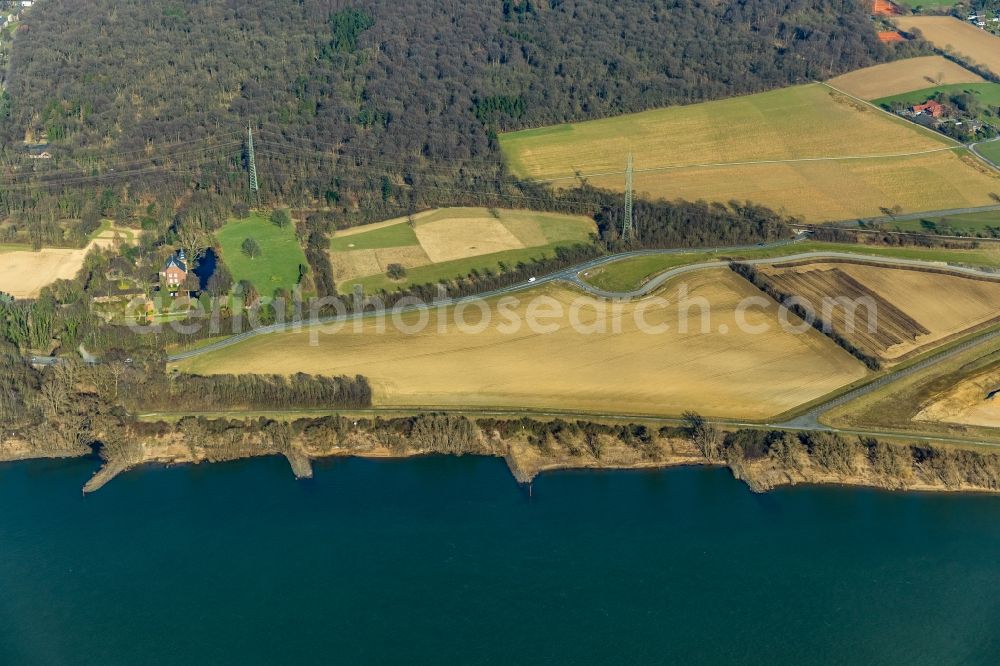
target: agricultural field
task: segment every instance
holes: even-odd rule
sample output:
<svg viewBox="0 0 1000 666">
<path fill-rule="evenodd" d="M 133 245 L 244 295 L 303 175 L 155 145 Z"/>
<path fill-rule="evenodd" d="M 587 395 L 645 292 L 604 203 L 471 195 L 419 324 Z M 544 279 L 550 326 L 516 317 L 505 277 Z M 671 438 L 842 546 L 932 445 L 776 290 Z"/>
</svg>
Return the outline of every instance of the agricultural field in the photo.
<svg viewBox="0 0 1000 666">
<path fill-rule="evenodd" d="M 860 305 L 853 312 L 839 306 L 821 317 L 832 325 L 835 331 L 866 353 L 886 361 L 896 362 L 978 328 L 1000 322 L 1000 279 L 977 278 L 929 270 L 877 266 L 845 262 L 768 266 L 759 272 L 782 293 L 800 297 L 813 312 L 822 313 L 824 303 L 833 299 L 846 298 Z"/>
<path fill-rule="evenodd" d="M 834 78 L 829 81 L 830 85 L 847 93 L 866 100 L 874 100 L 890 96 L 903 94 L 934 86 L 985 82 L 982 77 L 943 57 L 935 55 L 899 60 L 854 71 Z"/>
<path fill-rule="evenodd" d="M 1000 84 L 988 82 L 974 83 L 939 85 L 897 95 L 889 96 L 873 100 L 873 103 L 883 106 L 888 107 L 895 103 L 911 106 L 920 104 L 940 94 L 949 95 L 954 95 L 965 92 L 972 93 L 982 107 L 995 107 L 1000 106 Z"/>
<path fill-rule="evenodd" d="M 104 220 L 99 229 L 90 236 L 92 240 L 97 247 L 106 248 L 114 247 L 120 245 L 131 245 L 135 244 L 135 237 L 137 233 L 135 230 L 124 227 L 117 226 L 111 220 Z"/>
<path fill-rule="evenodd" d="M 557 246 L 585 242 L 596 229 L 594 221 L 588 217 L 525 211 L 476 208 L 447 208 L 338 232 L 331 242 L 331 259 L 335 278 L 342 291 L 348 294 L 356 283 L 369 292 L 449 279 L 465 274 L 474 269 L 498 270 L 501 262 L 511 265 L 550 253 Z M 406 269 L 406 276 L 400 279 L 391 279 L 386 274 L 389 264 L 398 263 Z"/>
<path fill-rule="evenodd" d="M 682 107 L 673 107 L 599 120 L 516 132 L 501 136 L 501 147 L 515 175 L 572 187 L 580 172 L 594 185 L 623 191 L 626 156 L 631 151 L 635 158 L 635 189 L 642 197 L 753 201 L 814 222 L 878 216 L 881 208 L 898 206 L 905 212 L 989 205 L 991 192 L 1000 192 L 1000 175 L 938 134 L 920 128 L 817 83 L 749 96 Z"/>
<path fill-rule="evenodd" d="M 955 53 L 974 64 L 987 68 L 995 74 L 1000 75 L 1000 38 L 967 22 L 948 16 L 907 16 L 893 19 L 894 23 L 904 31 L 920 30 L 925 38 L 939 49 Z"/>
<path fill-rule="evenodd" d="M 0 251 L 0 292 L 8 293 L 16 298 L 32 298 L 37 297 L 42 288 L 60 279 L 72 279 L 82 267 L 85 256 L 94 242 L 85 249 L 44 248 L 38 251 L 7 248 Z"/>
<path fill-rule="evenodd" d="M 990 381 L 1000 364 L 1000 341 L 994 339 L 964 351 L 949 359 L 882 387 L 869 394 L 840 406 L 821 416 L 820 421 L 835 427 L 863 430 L 909 432 L 917 435 L 947 437 L 982 442 L 1000 442 L 1000 432 L 991 420 L 994 403 L 987 400 Z"/>
<path fill-rule="evenodd" d="M 475 306 L 464 312 L 465 330 L 456 324 L 456 308 L 426 313 L 426 327 L 407 334 L 389 320 L 383 333 L 373 319 L 343 325 L 339 331 L 322 333 L 307 330 L 262 336 L 176 364 L 181 371 L 205 374 L 236 372 L 308 372 L 333 375 L 362 373 L 372 381 L 377 407 L 507 408 L 675 416 L 692 409 L 708 415 L 763 420 L 826 394 L 867 375 L 863 365 L 812 328 L 799 336 L 781 329 L 774 308 L 748 310 L 747 324 L 768 326 L 767 332 L 743 332 L 736 324 L 736 308 L 741 301 L 760 292 L 726 268 L 687 276 L 683 282 L 690 299 L 706 299 L 711 306 L 707 332 L 702 334 L 702 307 L 677 308 L 679 284 L 669 283 L 660 293 L 671 305 L 647 299 L 620 305 L 620 312 L 613 311 L 609 302 L 552 286 L 486 302 L 489 324 L 481 327 L 485 313 Z M 505 325 L 513 319 L 524 322 L 528 312 L 550 312 L 562 311 L 538 322 L 549 328 Z M 636 321 L 636 310 L 644 312 L 650 326 L 668 325 L 667 331 L 641 330 Z M 403 324 L 419 324 L 418 312 L 404 315 Z M 583 328 L 571 326 L 573 307 Z"/>
<path fill-rule="evenodd" d="M 129 245 L 134 243 L 134 230 L 118 227 L 106 220 L 90 237 L 90 241 L 85 248 L 44 248 L 35 252 L 25 245 L 0 245 L 0 292 L 8 293 L 16 298 L 36 298 L 43 287 L 61 279 L 73 279 L 82 267 L 86 256 L 92 249 L 113 247 L 117 244 Z"/>
<path fill-rule="evenodd" d="M 981 154 L 989 160 L 996 164 L 1000 165 L 1000 141 L 992 141 L 978 146 L 978 149 Z"/>
<path fill-rule="evenodd" d="M 994 428 L 1000 428 L 1000 359 L 993 362 L 984 370 L 964 379 L 922 408 L 914 418 L 919 421 L 942 422 Z"/>
<path fill-rule="evenodd" d="M 968 6 L 968 0 L 899 0 L 897 4 L 912 10 L 921 9 L 948 9 L 959 5 Z"/>
<path fill-rule="evenodd" d="M 282 228 L 274 224 L 264 217 L 256 214 L 242 220 L 231 220 L 216 233 L 223 260 L 232 275 L 234 283 L 244 280 L 250 281 L 262 296 L 271 296 L 278 288 L 293 289 L 299 278 L 299 266 L 308 264 L 296 237 L 294 222 Z M 259 256 L 252 258 L 244 253 L 241 246 L 246 238 L 253 238 L 261 248 Z"/>
<path fill-rule="evenodd" d="M 605 291 L 622 292 L 635 290 L 657 275 L 674 267 L 708 261 L 744 260 L 785 256 L 807 252 L 833 252 L 898 258 L 941 263 L 953 263 L 994 268 L 1000 268 L 1000 245 L 991 245 L 972 250 L 958 250 L 933 248 L 868 246 L 859 244 L 816 242 L 803 242 L 776 248 L 763 248 L 724 252 L 710 252 L 696 251 L 672 254 L 657 254 L 626 258 L 588 271 L 580 276 L 588 283 Z"/>
<path fill-rule="evenodd" d="M 928 217 L 917 220 L 898 221 L 884 227 L 897 231 L 980 237 L 1000 237 L 1000 209 L 960 215 Z"/>
</svg>

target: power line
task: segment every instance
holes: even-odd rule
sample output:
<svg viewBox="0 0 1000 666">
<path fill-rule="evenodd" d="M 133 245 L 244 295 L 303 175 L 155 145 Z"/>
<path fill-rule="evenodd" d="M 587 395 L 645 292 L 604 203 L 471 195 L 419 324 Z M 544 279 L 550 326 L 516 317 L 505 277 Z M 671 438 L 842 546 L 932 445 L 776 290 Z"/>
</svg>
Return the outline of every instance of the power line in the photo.
<svg viewBox="0 0 1000 666">
<path fill-rule="evenodd" d="M 633 207 L 633 156 L 631 152 L 627 156 L 625 195 L 625 206 L 622 239 L 626 241 L 631 240 L 634 234 Z"/>
<path fill-rule="evenodd" d="M 144 160 L 131 161 L 127 169 L 116 171 L 112 168 L 104 166 L 110 170 L 102 174 L 87 174 L 86 167 L 79 167 L 72 169 L 43 170 L 39 171 L 25 172 L 24 178 L 35 178 L 35 182 L 45 182 L 58 181 L 64 178 L 77 179 L 100 178 L 124 174 L 147 168 L 161 168 L 167 166 L 147 163 L 160 161 L 167 162 L 176 160 L 181 162 L 195 158 L 202 158 L 217 154 L 219 150 L 243 145 L 241 141 L 232 141 L 213 146 L 186 150 L 168 155 L 158 155 L 149 157 Z M 14 186 L 27 183 L 18 183 L 24 179 L 16 174 L 9 174 L 5 177 L 0 179 L 0 185 L 7 185 Z"/>
<path fill-rule="evenodd" d="M 257 173 L 254 149 L 252 127 L 248 121 L 247 129 L 248 133 L 247 149 L 248 153 L 249 181 L 249 187 L 251 199 L 256 200 L 259 205 L 259 187 L 257 177 Z"/>
</svg>

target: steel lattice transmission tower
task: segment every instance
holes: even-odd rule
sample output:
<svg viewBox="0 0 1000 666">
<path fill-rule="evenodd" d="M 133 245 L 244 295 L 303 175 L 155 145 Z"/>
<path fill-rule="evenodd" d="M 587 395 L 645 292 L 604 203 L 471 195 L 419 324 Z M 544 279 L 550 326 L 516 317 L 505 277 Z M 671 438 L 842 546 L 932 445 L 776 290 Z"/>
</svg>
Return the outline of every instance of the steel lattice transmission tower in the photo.
<svg viewBox="0 0 1000 666">
<path fill-rule="evenodd" d="M 252 128 L 248 121 L 248 134 L 247 149 L 249 177 L 249 189 L 252 198 L 259 199 L 259 188 L 256 167 L 254 145 L 253 141 Z"/>
<path fill-rule="evenodd" d="M 625 203 L 624 220 L 622 234 L 622 239 L 626 241 L 632 240 L 634 233 L 633 204 L 633 158 L 632 153 L 629 153 L 627 158 L 625 196 Z"/>
</svg>

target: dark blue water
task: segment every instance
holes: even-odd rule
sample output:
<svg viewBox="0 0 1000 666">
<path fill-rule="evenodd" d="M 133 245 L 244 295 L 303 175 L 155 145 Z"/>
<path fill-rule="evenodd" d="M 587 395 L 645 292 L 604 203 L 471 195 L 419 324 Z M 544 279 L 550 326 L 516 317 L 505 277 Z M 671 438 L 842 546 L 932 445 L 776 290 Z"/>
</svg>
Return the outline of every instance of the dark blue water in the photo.
<svg viewBox="0 0 1000 666">
<path fill-rule="evenodd" d="M 1000 648 L 1000 497 L 891 494 L 866 490 L 798 488 L 754 496 L 724 471 L 691 469 L 650 472 L 557 473 L 540 477 L 530 498 L 514 485 L 500 460 L 431 458 L 389 462 L 347 460 L 318 467 L 314 481 L 294 482 L 284 461 L 264 459 L 224 465 L 137 470 L 83 499 L 78 491 L 93 469 L 93 462 L 32 462 L 0 466 L 0 663 L 512 663 L 663 663 L 670 660 L 755 663 L 997 663 Z"/>
<path fill-rule="evenodd" d="M 217 264 L 217 258 L 213 248 L 207 248 L 199 257 L 191 271 L 198 277 L 199 283 L 199 290 L 204 291 L 207 287 L 208 281 L 215 272 Z"/>
</svg>

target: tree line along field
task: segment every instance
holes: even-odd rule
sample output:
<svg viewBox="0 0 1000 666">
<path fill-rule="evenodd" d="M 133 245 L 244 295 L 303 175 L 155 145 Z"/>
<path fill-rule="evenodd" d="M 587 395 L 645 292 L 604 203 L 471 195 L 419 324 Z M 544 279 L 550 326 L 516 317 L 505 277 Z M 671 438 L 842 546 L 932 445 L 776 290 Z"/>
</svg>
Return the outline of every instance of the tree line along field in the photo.
<svg viewBox="0 0 1000 666">
<path fill-rule="evenodd" d="M 225 263 L 231 274 L 234 284 L 246 280 L 253 284 L 261 296 L 271 296 L 278 289 L 292 290 L 298 282 L 300 266 L 307 266 L 305 255 L 296 236 L 294 222 L 280 227 L 258 213 L 251 213 L 246 219 L 230 221 L 215 233 Z M 256 257 L 248 256 L 241 247 L 247 238 L 253 239 L 261 249 Z"/>
<path fill-rule="evenodd" d="M 978 102 L 985 107 L 993 107 L 1000 106 L 1000 84 L 989 82 L 980 82 L 978 83 L 960 83 L 937 85 L 894 95 L 879 98 L 872 100 L 875 104 L 889 107 L 896 103 L 911 106 L 919 104 L 940 94 L 951 95 L 967 92 L 973 94 Z"/>
<path fill-rule="evenodd" d="M 95 248 L 106 248 L 119 244 L 133 244 L 135 234 L 132 230 L 114 226 L 109 221 L 105 221 L 91 236 L 90 242 L 83 248 L 45 248 L 35 251 L 24 245 L 0 245 L 0 292 L 22 299 L 37 297 L 42 289 L 55 281 L 73 279 L 80 270 L 88 253 Z"/>
<path fill-rule="evenodd" d="M 571 187 L 582 173 L 595 186 L 623 190 L 626 155 L 635 155 L 635 191 L 649 197 L 672 199 L 749 200 L 816 222 L 876 216 L 882 208 L 896 207 L 909 212 L 992 204 L 990 192 L 1000 192 L 1000 175 L 962 151 L 945 138 L 912 125 L 820 84 L 810 84 L 744 97 L 681 107 L 673 107 L 582 123 L 568 124 L 500 135 L 501 146 L 512 171 L 518 176 Z"/>
<path fill-rule="evenodd" d="M 708 415 L 762 420 L 814 399 L 865 376 L 864 366 L 828 339 L 810 328 L 803 336 L 784 332 L 777 323 L 776 307 L 748 311 L 748 323 L 770 325 L 766 334 L 743 333 L 736 324 L 735 309 L 742 299 L 761 293 L 726 268 L 691 275 L 683 281 L 691 298 L 706 298 L 711 305 L 710 331 L 701 334 L 699 307 L 683 312 L 672 304 L 678 299 L 679 284 L 670 283 L 659 293 L 672 301 L 669 307 L 642 300 L 621 305 L 621 332 L 580 332 L 569 325 L 568 315 L 543 321 L 558 325 L 554 332 L 538 333 L 524 326 L 512 333 L 500 329 L 498 313 L 501 299 L 487 301 L 493 323 L 480 333 L 463 332 L 454 324 L 454 308 L 446 309 L 443 332 L 439 331 L 438 312 L 431 313 L 422 332 L 406 334 L 391 324 L 380 334 L 374 321 L 365 319 L 358 331 L 349 322 L 338 332 L 320 334 L 318 346 L 310 346 L 310 330 L 262 336 L 176 364 L 182 371 L 203 374 L 239 372 L 274 372 L 289 374 L 304 370 L 325 375 L 363 373 L 371 382 L 377 407 L 487 407 L 675 416 L 692 409 Z M 610 304 L 567 289 L 549 286 L 522 293 L 510 311 L 523 319 L 531 297 L 548 297 L 567 309 L 574 299 L 583 299 L 578 321 L 592 326 L 599 306 Z M 647 308 L 646 319 L 651 325 L 668 324 L 670 330 L 652 335 L 638 330 L 633 314 L 636 308 Z M 479 321 L 479 308 L 470 308 L 465 320 L 473 325 Z M 404 321 L 415 324 L 419 315 L 410 312 Z M 682 319 L 691 326 L 688 333 L 679 332 Z"/>
<path fill-rule="evenodd" d="M 896 221 L 889 226 L 894 230 L 909 232 L 925 233 L 929 232 L 945 235 L 957 235 L 987 237 L 993 237 L 996 233 L 992 230 L 1000 230 L 1000 210 L 991 210 L 961 215 L 945 216 L 930 216 L 917 220 Z M 1000 261 L 1000 246 L 995 251 Z M 961 261 L 960 263 L 973 263 Z"/>
<path fill-rule="evenodd" d="M 996 75 L 1000 75 L 1000 38 L 966 22 L 949 16 L 906 16 L 893 19 L 894 23 L 900 28 L 906 31 L 919 30 L 925 39 L 941 50 L 954 53 L 976 65 L 984 67 Z"/>
<path fill-rule="evenodd" d="M 499 271 L 502 263 L 509 266 L 549 253 L 557 246 L 588 242 L 597 227 L 592 219 L 582 216 L 526 211 L 477 208 L 449 208 L 426 211 L 411 216 L 337 232 L 331 242 L 330 256 L 336 280 L 342 293 L 350 293 L 355 285 L 361 285 L 368 293 L 450 279 L 475 269 Z M 405 276 L 394 279 L 385 274 L 392 263 L 405 268 Z"/>
<path fill-rule="evenodd" d="M 861 305 L 851 312 L 842 307 L 834 308 L 825 320 L 838 333 L 866 353 L 887 362 L 897 362 L 974 330 L 1000 321 L 1000 279 L 970 277 L 937 270 L 874 266 L 846 261 L 833 263 L 777 264 L 758 271 L 781 293 L 801 297 L 817 312 L 825 299 L 846 298 Z"/>
<path fill-rule="evenodd" d="M 935 55 L 903 59 L 858 70 L 834 78 L 829 81 L 830 85 L 847 93 L 866 100 L 872 100 L 928 88 L 930 86 L 972 83 L 981 83 L 985 81 L 981 76 L 942 56 Z"/>
</svg>

